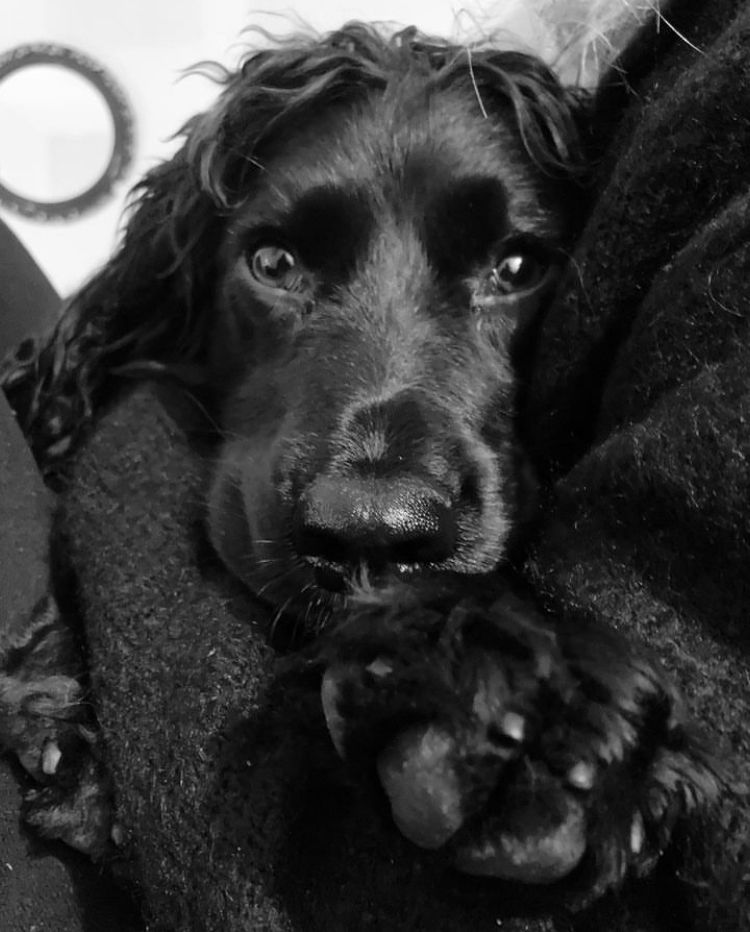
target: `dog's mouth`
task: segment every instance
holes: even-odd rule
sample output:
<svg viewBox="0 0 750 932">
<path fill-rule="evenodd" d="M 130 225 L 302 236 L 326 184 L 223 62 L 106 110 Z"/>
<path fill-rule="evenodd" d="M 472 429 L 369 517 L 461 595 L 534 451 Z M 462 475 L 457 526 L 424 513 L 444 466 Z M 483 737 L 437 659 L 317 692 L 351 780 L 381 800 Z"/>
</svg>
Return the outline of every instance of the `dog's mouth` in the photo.
<svg viewBox="0 0 750 932">
<path fill-rule="evenodd" d="M 269 532 L 271 521 L 262 527 L 243 576 L 255 594 L 271 613 L 271 631 L 290 629 L 305 638 L 319 634 L 354 601 L 386 598 L 392 586 L 419 585 L 422 580 L 447 574 L 477 573 L 493 568 L 497 554 L 492 553 L 492 565 L 475 565 L 461 548 L 466 545 L 465 514 L 452 503 L 447 493 L 436 493 L 429 485 L 406 478 L 387 484 L 384 494 L 376 484 L 363 489 L 351 479 L 321 489 L 314 487 L 318 500 L 310 494 L 292 510 L 288 522 L 276 521 L 285 526 L 283 534 Z"/>
<path fill-rule="evenodd" d="M 291 547 L 314 587 L 342 598 L 386 589 L 390 583 L 413 578 L 423 572 L 435 572 L 443 564 L 454 557 L 457 545 L 456 512 L 448 490 L 422 477 L 405 473 L 385 478 L 319 475 L 306 488 L 293 509 L 290 538 Z"/>
<path fill-rule="evenodd" d="M 374 558 L 369 560 L 360 554 L 356 560 L 339 561 L 319 556 L 296 556 L 283 562 L 284 568 L 276 569 L 271 573 L 254 573 L 246 577 L 250 590 L 266 614 L 270 641 L 279 649 L 296 647 L 317 636 L 329 627 L 334 618 L 341 617 L 352 600 L 382 599 L 391 586 L 406 582 L 411 583 L 438 571 L 436 565 L 388 562 Z"/>
<path fill-rule="evenodd" d="M 312 568 L 315 584 L 318 588 L 327 592 L 344 597 L 356 591 L 384 588 L 392 581 L 413 580 L 434 569 L 430 565 L 411 563 L 393 563 L 375 559 L 364 559 L 355 564 L 339 562 L 317 556 L 307 556 L 304 561 Z"/>
<path fill-rule="evenodd" d="M 224 487 L 237 493 L 238 501 L 229 494 L 217 499 L 222 508 L 213 524 L 215 546 L 268 612 L 272 629 L 293 628 L 300 636 L 318 635 L 355 599 L 384 598 L 393 585 L 417 585 L 424 578 L 447 574 L 476 574 L 492 570 L 504 552 L 508 523 L 501 507 L 485 507 L 480 491 L 464 495 L 455 487 L 423 473 L 406 472 L 384 477 L 320 474 L 292 495 L 277 493 L 275 483 L 250 482 L 244 475 L 240 487 L 227 480 Z"/>
<path fill-rule="evenodd" d="M 346 565 L 321 558 L 311 557 L 306 559 L 306 563 L 311 567 L 316 586 L 325 591 L 339 595 L 345 595 L 348 589 L 349 569 Z"/>
</svg>

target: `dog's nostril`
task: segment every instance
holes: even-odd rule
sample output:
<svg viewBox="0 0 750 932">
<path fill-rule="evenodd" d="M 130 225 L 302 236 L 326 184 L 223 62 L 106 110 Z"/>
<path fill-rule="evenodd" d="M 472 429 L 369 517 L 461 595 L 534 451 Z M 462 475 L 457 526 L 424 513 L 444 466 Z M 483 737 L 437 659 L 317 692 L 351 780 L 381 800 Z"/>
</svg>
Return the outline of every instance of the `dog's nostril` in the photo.
<svg viewBox="0 0 750 932">
<path fill-rule="evenodd" d="M 469 473 L 463 480 L 461 484 L 459 496 L 460 500 L 473 505 L 479 503 L 481 496 L 479 480 L 478 476 L 474 473 Z"/>
<path fill-rule="evenodd" d="M 455 544 L 455 523 L 450 504 L 445 497 L 421 480 L 410 477 L 394 479 L 359 479 L 335 477 L 318 477 L 301 496 L 295 516 L 294 540 L 297 551 L 302 555 L 321 557 L 335 563 L 352 564 L 365 562 L 379 568 L 389 564 L 435 563 L 445 559 L 453 552 Z"/>
</svg>

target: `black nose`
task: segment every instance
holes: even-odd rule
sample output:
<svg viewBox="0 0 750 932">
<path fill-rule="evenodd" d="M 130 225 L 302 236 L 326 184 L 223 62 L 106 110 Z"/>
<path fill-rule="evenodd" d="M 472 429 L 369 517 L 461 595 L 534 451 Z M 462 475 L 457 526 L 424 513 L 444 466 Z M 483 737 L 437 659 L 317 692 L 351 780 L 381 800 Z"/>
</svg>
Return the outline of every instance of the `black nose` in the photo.
<svg viewBox="0 0 750 932">
<path fill-rule="evenodd" d="M 338 564 L 358 564 L 362 562 L 381 568 L 388 564 L 406 564 L 438 562 L 450 556 L 455 546 L 455 521 L 447 498 L 418 478 L 404 477 L 389 479 L 369 478 L 318 477 L 301 496 L 295 517 L 294 535 L 296 548 L 301 555 L 317 556 Z"/>
</svg>

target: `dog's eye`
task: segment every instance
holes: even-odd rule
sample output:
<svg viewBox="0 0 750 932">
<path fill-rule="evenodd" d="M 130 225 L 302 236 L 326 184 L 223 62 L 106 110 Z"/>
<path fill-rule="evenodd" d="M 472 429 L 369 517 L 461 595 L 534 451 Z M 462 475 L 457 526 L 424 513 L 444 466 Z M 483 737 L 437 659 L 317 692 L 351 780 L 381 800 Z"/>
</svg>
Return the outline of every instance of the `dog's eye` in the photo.
<svg viewBox="0 0 750 932">
<path fill-rule="evenodd" d="M 256 280 L 267 287 L 275 289 L 294 290 L 300 286 L 301 278 L 294 256 L 286 249 L 276 246 L 263 246 L 253 251 L 249 258 L 249 265 L 251 273 Z"/>
<path fill-rule="evenodd" d="M 514 252 L 505 256 L 493 269 L 490 275 L 491 284 L 499 294 L 510 294 L 530 290 L 540 283 L 546 275 L 547 265 L 529 253 Z"/>
</svg>

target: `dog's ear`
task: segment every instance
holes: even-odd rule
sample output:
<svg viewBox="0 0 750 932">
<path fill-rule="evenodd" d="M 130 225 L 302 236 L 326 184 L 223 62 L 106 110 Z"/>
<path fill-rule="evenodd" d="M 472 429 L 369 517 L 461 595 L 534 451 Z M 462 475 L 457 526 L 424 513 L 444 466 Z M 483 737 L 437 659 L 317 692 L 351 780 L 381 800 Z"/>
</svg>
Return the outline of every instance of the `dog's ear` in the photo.
<svg viewBox="0 0 750 932">
<path fill-rule="evenodd" d="M 24 343 L 0 371 L 0 381 L 43 470 L 52 469 L 68 453 L 83 428 L 89 423 L 110 375 L 122 366 L 138 360 L 196 359 L 215 273 L 216 250 L 221 218 L 210 198 L 196 182 L 184 145 L 174 158 L 152 170 L 134 189 L 137 196 L 120 245 L 111 260 L 66 304 L 54 330 L 38 344 Z"/>
<path fill-rule="evenodd" d="M 542 172 L 557 180 L 568 180 L 579 185 L 587 178 L 590 164 L 589 149 L 590 97 L 586 92 L 562 85 L 554 73 L 539 58 L 519 52 L 480 48 L 465 50 L 465 55 L 457 57 L 450 68 L 446 69 L 443 81 L 459 80 L 471 86 L 485 115 L 513 119 L 528 155 Z"/>
<path fill-rule="evenodd" d="M 477 66 L 473 66 L 475 84 L 481 89 L 482 83 L 491 97 L 499 97 L 509 105 L 527 152 L 541 170 L 553 176 L 579 182 L 588 177 L 590 169 L 589 134 L 591 98 L 587 91 L 562 85 L 557 77 L 540 59 L 518 52 L 501 52 L 485 52 Z"/>
</svg>

